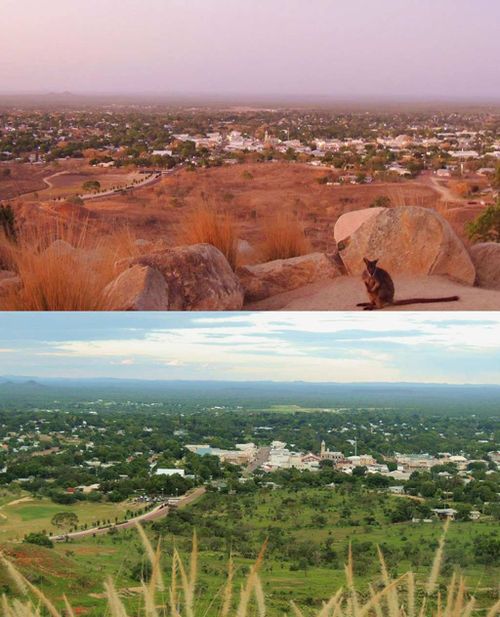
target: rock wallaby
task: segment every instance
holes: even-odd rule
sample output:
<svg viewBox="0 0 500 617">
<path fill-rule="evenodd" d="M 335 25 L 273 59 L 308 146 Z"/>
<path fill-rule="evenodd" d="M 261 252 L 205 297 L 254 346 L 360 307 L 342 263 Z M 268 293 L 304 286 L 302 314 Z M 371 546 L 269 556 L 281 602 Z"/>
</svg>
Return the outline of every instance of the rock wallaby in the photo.
<svg viewBox="0 0 500 617">
<path fill-rule="evenodd" d="M 360 303 L 356 305 L 364 308 L 364 310 L 373 310 L 382 309 L 387 306 L 400 306 L 414 304 L 420 304 L 442 302 L 452 302 L 460 300 L 458 296 L 454 296 L 435 298 L 413 298 L 394 301 L 395 289 L 394 283 L 389 273 L 383 269 L 377 266 L 378 260 L 370 260 L 365 257 L 364 260 L 366 268 L 362 275 L 362 279 L 365 286 L 370 301 L 366 303 Z"/>
</svg>

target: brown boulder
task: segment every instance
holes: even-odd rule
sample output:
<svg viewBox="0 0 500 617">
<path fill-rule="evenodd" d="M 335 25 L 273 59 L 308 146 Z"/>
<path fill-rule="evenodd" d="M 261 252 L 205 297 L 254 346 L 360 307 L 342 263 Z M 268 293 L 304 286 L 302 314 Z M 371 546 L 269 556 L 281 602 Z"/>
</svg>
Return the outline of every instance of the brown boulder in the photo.
<svg viewBox="0 0 500 617">
<path fill-rule="evenodd" d="M 455 280 L 473 286 L 475 278 L 475 268 L 463 244 L 446 221 L 435 211 L 418 207 L 399 207 L 384 210 L 362 224 L 350 237 L 345 240 L 341 256 L 349 274 L 360 275 L 364 269 L 363 256 L 372 259 L 379 259 L 379 265 L 393 274 L 426 275 L 446 275 Z"/>
<path fill-rule="evenodd" d="M 75 258 L 77 254 L 77 250 L 68 242 L 62 239 L 58 239 L 53 242 L 45 249 L 44 254 L 61 258 Z"/>
<path fill-rule="evenodd" d="M 337 243 L 339 243 L 350 237 L 361 225 L 384 210 L 386 209 L 382 207 L 372 207 L 374 208 L 369 208 L 348 212 L 339 217 L 334 228 L 334 238 Z"/>
<path fill-rule="evenodd" d="M 16 292 L 20 290 L 22 282 L 15 272 L 0 270 L 0 300 L 5 298 L 11 294 Z"/>
<path fill-rule="evenodd" d="M 146 266 L 134 265 L 121 274 L 105 288 L 104 292 L 110 310 L 127 311 L 161 311 L 168 310 L 169 304 L 168 290 L 165 279 L 159 271 L 153 268 Z"/>
<path fill-rule="evenodd" d="M 214 246 L 207 244 L 188 245 L 159 251 L 133 259 L 128 262 L 129 266 L 137 265 L 148 266 L 157 270 L 162 274 L 167 284 L 169 300 L 169 310 L 218 311 L 240 310 L 243 305 L 243 289 L 240 283 L 223 254 Z"/>
<path fill-rule="evenodd" d="M 244 288 L 246 301 L 258 301 L 280 293 L 293 290 L 318 281 L 332 279 L 340 275 L 339 267 L 325 253 L 315 253 L 288 259 L 276 260 L 262 264 L 243 266 L 238 268 L 236 272 Z"/>
<path fill-rule="evenodd" d="M 17 277 L 17 273 L 13 271 L 5 270 L 0 270 L 0 282 Z"/>
<path fill-rule="evenodd" d="M 480 287 L 491 289 L 500 290 L 500 244 L 493 242 L 474 244 L 470 249 L 470 254 L 476 270 L 476 284 Z"/>
</svg>

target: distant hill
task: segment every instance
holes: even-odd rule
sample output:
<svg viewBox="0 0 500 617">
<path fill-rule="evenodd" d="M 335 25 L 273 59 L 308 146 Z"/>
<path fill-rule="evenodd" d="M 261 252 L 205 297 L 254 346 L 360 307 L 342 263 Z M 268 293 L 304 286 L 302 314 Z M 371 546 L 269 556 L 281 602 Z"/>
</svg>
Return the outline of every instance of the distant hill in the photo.
<svg viewBox="0 0 500 617">
<path fill-rule="evenodd" d="M 46 389 L 46 386 L 36 381 L 31 379 L 26 381 L 15 381 L 3 378 L 0 378 L 0 388 L 7 388 L 15 390 L 41 390 Z"/>
<path fill-rule="evenodd" d="M 267 408 L 277 405 L 295 405 L 311 408 L 339 408 L 344 407 L 364 409 L 375 408 L 455 414 L 473 413 L 498 416 L 500 412 L 500 386 L 403 383 L 351 383 L 259 382 L 187 381 L 161 381 L 102 379 L 55 379 L 32 377 L 20 378 L 5 376 L 0 378 L 0 409 L 13 402 L 21 402 L 28 406 L 56 401 L 109 400 L 122 401 L 161 402 L 167 405 L 178 403 L 208 406 L 214 405 L 241 406 L 249 408 Z"/>
</svg>

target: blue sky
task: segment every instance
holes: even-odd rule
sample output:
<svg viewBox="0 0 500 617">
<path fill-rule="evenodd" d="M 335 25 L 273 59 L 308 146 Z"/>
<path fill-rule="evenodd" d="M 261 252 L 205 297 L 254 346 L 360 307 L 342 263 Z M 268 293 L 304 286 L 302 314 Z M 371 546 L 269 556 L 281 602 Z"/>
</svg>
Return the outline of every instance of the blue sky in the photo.
<svg viewBox="0 0 500 617">
<path fill-rule="evenodd" d="M 20 375 L 46 377 L 105 377 L 151 379 L 273 380 L 280 381 L 300 380 L 317 382 L 396 381 L 500 384 L 500 313 L 380 313 L 375 316 L 355 313 L 260 313 L 5 313 L 0 315 L 0 375 Z"/>
<path fill-rule="evenodd" d="M 371 96 L 499 98 L 500 2 L 496 0 L 140 0 L 1 0 L 0 21 L 4 26 L 0 40 L 1 91 L 152 92 L 181 94 L 284 95 L 333 96 L 346 97 Z"/>
</svg>

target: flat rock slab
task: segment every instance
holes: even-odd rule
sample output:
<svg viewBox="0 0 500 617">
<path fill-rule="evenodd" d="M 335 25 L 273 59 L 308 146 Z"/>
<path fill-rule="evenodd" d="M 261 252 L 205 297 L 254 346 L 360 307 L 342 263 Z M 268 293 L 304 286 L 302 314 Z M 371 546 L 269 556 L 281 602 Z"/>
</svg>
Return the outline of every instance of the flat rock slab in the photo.
<svg viewBox="0 0 500 617">
<path fill-rule="evenodd" d="M 243 266 L 237 269 L 236 273 L 240 280 L 245 291 L 245 300 L 250 301 L 256 301 L 310 284 L 320 280 L 330 280 L 341 275 L 339 267 L 328 255 L 321 253 L 313 253 L 306 255 L 288 259 L 283 259 L 250 266 Z"/>
<path fill-rule="evenodd" d="M 412 305 L 386 308 L 380 312 L 393 311 L 459 311 L 482 310 L 487 311 L 500 310 L 500 291 L 490 290 L 462 285 L 443 276 L 423 276 L 419 277 L 395 276 L 396 299 L 416 297 L 434 297 L 458 295 L 461 299 L 456 302 Z M 244 310 L 317 311 L 360 311 L 356 304 L 367 300 L 363 285 L 358 277 L 343 276 L 332 281 L 315 283 L 290 292 L 274 296 L 263 301 L 245 304 Z"/>
</svg>

